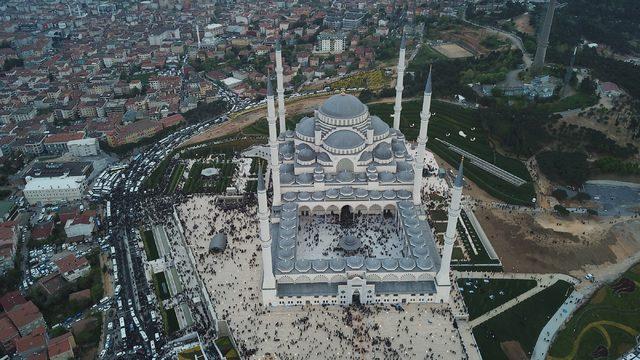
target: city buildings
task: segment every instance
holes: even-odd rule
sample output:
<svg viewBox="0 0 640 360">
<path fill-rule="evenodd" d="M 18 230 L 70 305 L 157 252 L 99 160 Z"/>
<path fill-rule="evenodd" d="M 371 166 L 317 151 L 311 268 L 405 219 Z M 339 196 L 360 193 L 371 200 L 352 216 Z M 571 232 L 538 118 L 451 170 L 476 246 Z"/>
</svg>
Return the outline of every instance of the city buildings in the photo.
<svg viewBox="0 0 640 360">
<path fill-rule="evenodd" d="M 322 53 L 341 54 L 345 50 L 346 46 L 346 35 L 341 32 L 323 32 L 318 35 L 317 39 L 318 43 L 317 48 L 317 52 Z"/>
</svg>

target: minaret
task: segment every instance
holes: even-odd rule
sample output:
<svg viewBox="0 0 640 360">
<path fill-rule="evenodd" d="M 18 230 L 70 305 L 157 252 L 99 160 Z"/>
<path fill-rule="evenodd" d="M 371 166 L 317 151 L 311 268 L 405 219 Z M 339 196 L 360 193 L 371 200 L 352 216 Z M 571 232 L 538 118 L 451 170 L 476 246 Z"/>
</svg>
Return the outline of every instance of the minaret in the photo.
<svg viewBox="0 0 640 360">
<path fill-rule="evenodd" d="M 282 52 L 281 45 L 279 40 L 277 40 L 275 45 L 276 75 L 277 84 L 278 104 L 279 128 L 280 134 L 282 134 L 286 131 L 285 112 L 284 94 L 283 77 L 283 73 Z"/>
<path fill-rule="evenodd" d="M 259 231 L 262 257 L 263 274 L 262 285 L 263 305 L 267 306 L 269 295 L 275 294 L 275 280 L 273 272 L 271 245 L 272 243 L 270 234 L 269 211 L 267 203 L 267 198 L 266 189 L 263 176 L 262 167 L 260 166 L 258 170 L 258 184 L 257 188 L 258 206 Z"/>
<path fill-rule="evenodd" d="M 273 205 L 277 206 L 281 205 L 280 181 L 279 156 L 279 145 L 277 139 L 275 105 L 270 76 L 268 74 L 267 85 L 267 118 L 269 129 L 270 164 L 271 168 L 273 188 Z"/>
<path fill-rule="evenodd" d="M 394 129 L 399 130 L 400 128 L 400 120 L 402 105 L 403 80 L 405 68 L 405 55 L 406 41 L 406 37 L 403 33 L 403 35 L 401 43 L 398 63 L 397 68 L 397 72 L 396 93 L 393 118 L 394 116 L 393 127 Z"/>
<path fill-rule="evenodd" d="M 544 66 L 547 48 L 549 44 L 549 38 L 556 6 L 556 0 L 549 0 L 549 2 L 542 29 L 538 36 L 537 44 L 537 48 L 533 63 L 531 69 L 532 72 L 538 72 L 542 70 Z"/>
<path fill-rule="evenodd" d="M 436 276 L 436 281 L 438 286 L 449 286 L 450 282 L 449 273 L 453 247 L 456 235 L 457 224 L 461 209 L 461 205 L 463 182 L 463 166 L 464 156 L 460 163 L 459 168 L 451 194 L 451 202 L 448 209 L 448 219 L 446 231 L 444 237 L 444 247 L 442 252 L 441 265 L 440 269 Z"/>
<path fill-rule="evenodd" d="M 424 92 L 422 109 L 420 115 L 421 121 L 419 135 L 417 141 L 417 155 L 414 164 L 414 177 L 413 200 L 414 205 L 421 205 L 421 200 L 422 176 L 424 166 L 425 150 L 427 139 L 428 141 L 427 132 L 429 119 L 431 115 L 430 110 L 432 91 L 432 82 L 431 69 L 430 69 Z"/>
<path fill-rule="evenodd" d="M 197 43 L 198 48 L 199 50 L 201 46 L 201 42 L 199 30 L 199 26 L 200 25 L 196 24 L 197 41 Z"/>
</svg>

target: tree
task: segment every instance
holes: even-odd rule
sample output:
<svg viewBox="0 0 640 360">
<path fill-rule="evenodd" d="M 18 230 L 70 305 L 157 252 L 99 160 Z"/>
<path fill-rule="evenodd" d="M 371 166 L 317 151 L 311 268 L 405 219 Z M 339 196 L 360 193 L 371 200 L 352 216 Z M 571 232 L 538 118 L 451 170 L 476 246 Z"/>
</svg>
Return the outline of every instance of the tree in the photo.
<svg viewBox="0 0 640 360">
<path fill-rule="evenodd" d="M 570 213 L 564 206 L 560 205 L 556 205 L 555 204 L 554 209 L 559 215 L 564 216 L 568 216 Z"/>
<path fill-rule="evenodd" d="M 556 198 L 558 201 L 562 201 L 566 199 L 567 199 L 568 195 L 566 191 L 563 189 L 556 189 L 552 191 L 552 196 Z"/>
<path fill-rule="evenodd" d="M 590 174 L 589 167 L 585 153 L 581 152 L 544 151 L 536 155 L 536 158 L 542 173 L 553 182 L 572 185 L 578 187 L 587 180 Z"/>
</svg>

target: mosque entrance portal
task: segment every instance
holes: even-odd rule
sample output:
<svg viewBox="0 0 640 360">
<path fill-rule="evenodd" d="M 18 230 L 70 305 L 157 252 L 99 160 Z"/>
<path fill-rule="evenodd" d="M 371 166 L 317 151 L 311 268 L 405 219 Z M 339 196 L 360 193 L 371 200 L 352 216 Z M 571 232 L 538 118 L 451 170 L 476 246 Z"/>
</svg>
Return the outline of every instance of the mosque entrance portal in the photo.
<svg viewBox="0 0 640 360">
<path fill-rule="evenodd" d="M 352 299 L 351 304 L 356 306 L 360 306 L 361 305 L 360 296 L 359 290 L 354 290 L 352 294 Z"/>
<path fill-rule="evenodd" d="M 350 206 L 346 205 L 342 207 L 340 217 L 340 221 L 343 227 L 344 226 L 348 226 L 352 225 L 353 221 L 353 213 Z"/>
</svg>

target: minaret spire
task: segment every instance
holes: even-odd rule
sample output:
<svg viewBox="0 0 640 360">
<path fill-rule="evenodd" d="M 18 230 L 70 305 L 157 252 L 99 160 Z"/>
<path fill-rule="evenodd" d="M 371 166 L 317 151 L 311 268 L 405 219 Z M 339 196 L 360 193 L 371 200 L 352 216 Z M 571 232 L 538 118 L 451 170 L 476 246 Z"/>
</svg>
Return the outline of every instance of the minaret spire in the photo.
<svg viewBox="0 0 640 360">
<path fill-rule="evenodd" d="M 263 273 L 262 284 L 263 305 L 265 306 L 269 305 L 269 295 L 275 294 L 275 278 L 273 273 L 272 254 L 271 247 L 272 241 L 270 233 L 269 211 L 267 201 L 266 188 L 264 182 L 263 171 L 262 166 L 259 166 L 258 173 L 258 185 L 257 189 L 258 201 L 258 209 L 257 213 L 259 221 L 259 230 L 261 250 L 262 264 Z"/>
<path fill-rule="evenodd" d="M 448 219 L 446 231 L 444 237 L 444 247 L 442 253 L 441 266 L 436 276 L 436 282 L 438 286 L 443 286 L 450 287 L 450 282 L 449 273 L 453 247 L 455 240 L 458 219 L 461 211 L 461 206 L 463 183 L 463 165 L 464 157 L 462 157 L 452 191 L 451 192 L 451 201 L 448 210 Z"/>
<path fill-rule="evenodd" d="M 273 205 L 278 206 L 281 204 L 279 155 L 279 144 L 277 138 L 276 122 L 275 105 L 270 75 L 268 72 L 267 81 L 267 118 L 269 130 L 270 165 L 272 174 L 273 192 Z"/>
<path fill-rule="evenodd" d="M 537 47 L 533 63 L 530 70 L 534 73 L 538 72 L 542 70 L 544 66 L 547 48 L 549 44 L 549 38 L 552 25 L 553 21 L 554 14 L 556 7 L 556 0 L 549 0 L 548 6 L 544 21 L 543 26 L 538 36 Z"/>
<path fill-rule="evenodd" d="M 278 105 L 279 129 L 281 135 L 286 131 L 286 118 L 285 120 L 286 113 L 284 99 L 283 71 L 282 52 L 281 44 L 279 38 L 275 44 L 276 76 L 277 83 Z"/>
<path fill-rule="evenodd" d="M 420 120 L 421 118 L 419 134 L 417 141 L 417 152 L 414 164 L 414 177 L 413 200 L 414 205 L 420 205 L 421 201 L 422 181 L 422 176 L 424 165 L 425 151 L 426 143 L 428 139 L 427 132 L 429 119 L 431 115 L 430 110 L 432 92 L 431 91 L 432 84 L 431 69 L 430 67 L 428 78 L 425 87 L 422 110 L 420 114 Z"/>
<path fill-rule="evenodd" d="M 397 73 L 396 92 L 394 108 L 393 121 L 393 128 L 399 131 L 400 127 L 400 119 L 402 107 L 401 102 L 402 104 L 403 81 L 405 68 L 406 37 L 403 33 L 399 54 L 399 58 L 397 68 Z"/>
</svg>

